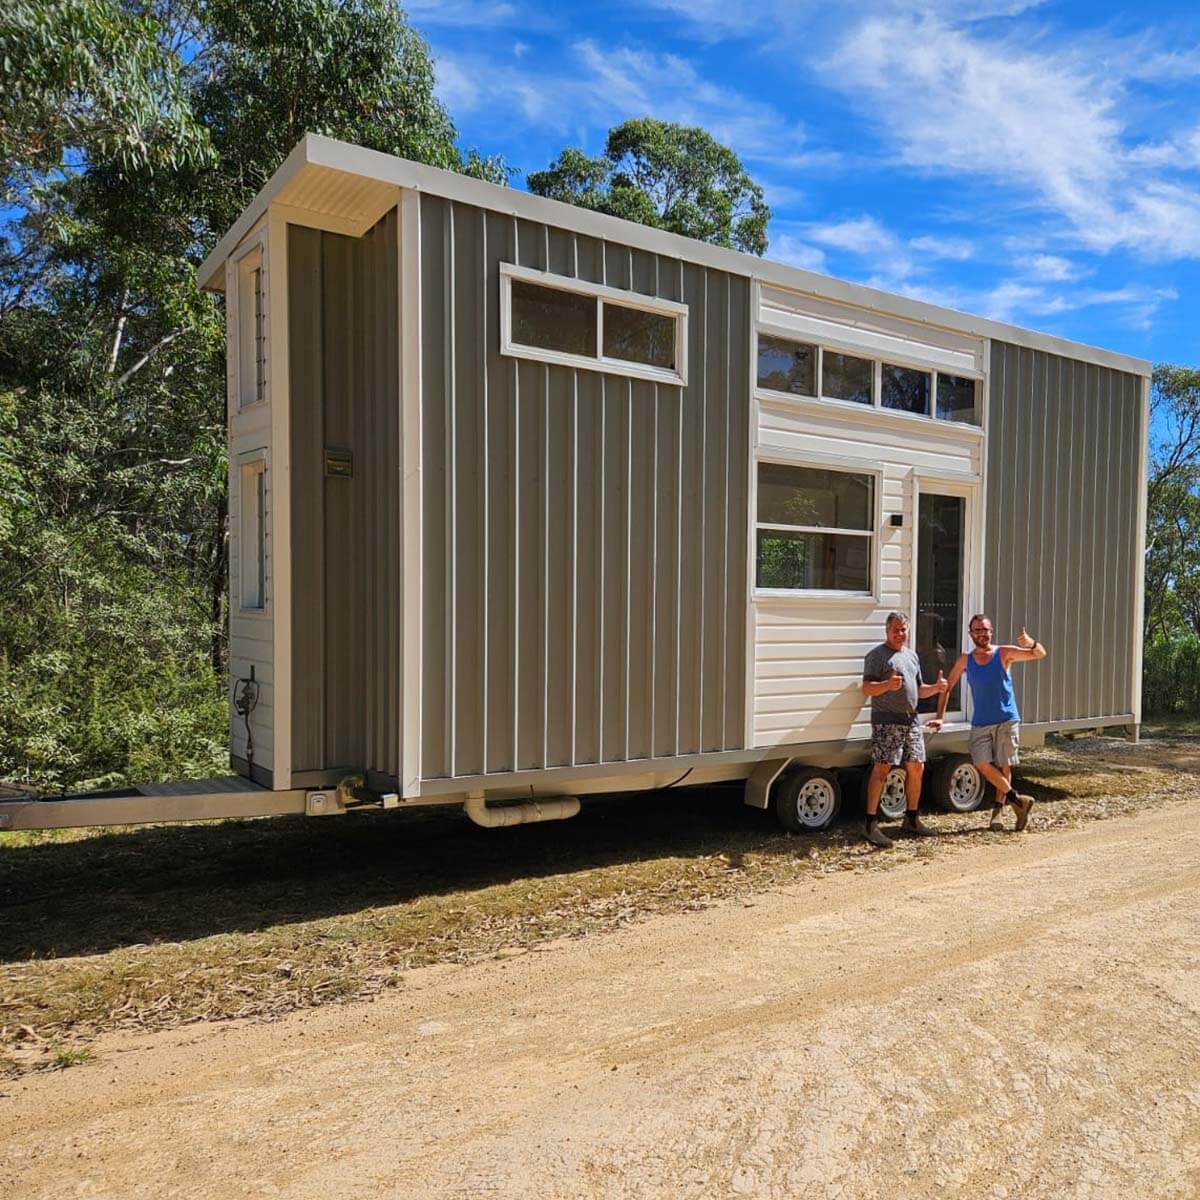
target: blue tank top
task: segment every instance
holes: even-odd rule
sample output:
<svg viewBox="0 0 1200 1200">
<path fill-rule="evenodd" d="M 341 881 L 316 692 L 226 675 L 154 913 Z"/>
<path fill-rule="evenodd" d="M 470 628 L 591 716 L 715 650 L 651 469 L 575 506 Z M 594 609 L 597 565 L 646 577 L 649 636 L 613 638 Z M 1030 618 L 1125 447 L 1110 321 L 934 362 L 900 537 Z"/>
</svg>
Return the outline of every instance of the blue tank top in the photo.
<svg viewBox="0 0 1200 1200">
<path fill-rule="evenodd" d="M 966 673 L 973 699 L 972 726 L 992 725 L 1020 719 L 1013 691 L 1011 676 L 1004 668 L 998 648 L 985 666 L 977 663 L 973 652 L 968 653 Z"/>
</svg>

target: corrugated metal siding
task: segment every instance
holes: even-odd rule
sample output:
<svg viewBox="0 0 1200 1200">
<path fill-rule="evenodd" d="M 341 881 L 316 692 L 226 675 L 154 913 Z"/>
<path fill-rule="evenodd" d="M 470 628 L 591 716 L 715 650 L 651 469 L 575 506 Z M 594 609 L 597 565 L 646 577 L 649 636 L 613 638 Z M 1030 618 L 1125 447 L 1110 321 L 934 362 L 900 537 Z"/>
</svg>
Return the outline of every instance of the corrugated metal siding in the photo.
<svg viewBox="0 0 1200 1200">
<path fill-rule="evenodd" d="M 393 211 L 360 240 L 289 226 L 293 571 L 293 766 L 295 771 L 352 768 L 399 776 L 399 680 L 400 660 L 397 220 Z M 325 477 L 325 447 L 349 448 L 353 456 L 353 478 Z"/>
<path fill-rule="evenodd" d="M 1029 723 L 1119 716 L 1132 712 L 1136 595 L 1141 568 L 1137 553 L 1139 512 L 1138 471 L 1146 440 L 1138 376 L 995 341 L 992 348 L 989 409 L 985 604 L 1005 642 L 1015 637 L 1023 623 L 1051 651 L 1046 661 L 1016 667 L 1014 682 L 1023 719 Z"/>
<path fill-rule="evenodd" d="M 744 725 L 745 536 L 747 504 L 749 283 L 746 279 L 424 195 L 421 200 L 422 309 L 423 579 L 422 776 L 440 778 L 741 748 Z M 690 307 L 688 389 L 505 358 L 499 354 L 499 263 L 510 262 L 686 302 Z"/>
</svg>

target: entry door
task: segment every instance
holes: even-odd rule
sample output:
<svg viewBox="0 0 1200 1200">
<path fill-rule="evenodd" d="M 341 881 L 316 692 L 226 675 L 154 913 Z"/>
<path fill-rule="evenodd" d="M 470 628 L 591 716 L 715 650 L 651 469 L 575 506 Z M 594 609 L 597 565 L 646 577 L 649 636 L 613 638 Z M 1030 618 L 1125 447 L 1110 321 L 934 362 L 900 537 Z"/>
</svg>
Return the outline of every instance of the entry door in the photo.
<svg viewBox="0 0 1200 1200">
<path fill-rule="evenodd" d="M 970 500 L 968 495 L 939 492 L 936 485 L 922 482 L 919 493 L 915 556 L 915 641 L 924 679 L 927 683 L 936 680 L 939 670 L 949 675 L 962 646 L 967 615 L 964 611 L 967 591 L 967 540 Z M 961 719 L 963 708 L 961 682 L 950 695 L 946 716 Z M 935 712 L 939 703 L 936 696 L 919 702 L 921 712 Z"/>
</svg>

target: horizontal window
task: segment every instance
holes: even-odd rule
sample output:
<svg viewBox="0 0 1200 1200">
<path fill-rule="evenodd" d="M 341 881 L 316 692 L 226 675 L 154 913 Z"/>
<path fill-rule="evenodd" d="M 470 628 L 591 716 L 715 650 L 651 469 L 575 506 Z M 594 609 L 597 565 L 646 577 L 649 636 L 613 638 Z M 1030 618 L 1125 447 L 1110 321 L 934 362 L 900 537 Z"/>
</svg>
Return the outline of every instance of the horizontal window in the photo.
<svg viewBox="0 0 1200 1200">
<path fill-rule="evenodd" d="M 873 404 L 873 385 L 874 363 L 870 360 L 826 350 L 822 354 L 822 372 L 821 395 L 828 398 L 867 404 Z"/>
<path fill-rule="evenodd" d="M 679 384 L 685 383 L 687 305 L 508 264 L 501 264 L 502 352 L 519 357 Z"/>
<path fill-rule="evenodd" d="M 957 377 L 939 373 L 937 377 L 937 417 L 941 419 L 971 424 L 980 424 L 976 401 L 977 385 L 974 379 Z"/>
<path fill-rule="evenodd" d="M 541 286 L 522 280 L 513 280 L 511 295 L 512 341 L 526 346 L 547 349 L 569 354 L 594 355 L 596 346 L 597 312 L 595 300 L 584 295 Z"/>
<path fill-rule="evenodd" d="M 881 372 L 881 403 L 883 407 L 923 415 L 930 415 L 931 378 L 930 373 L 884 363 Z"/>
<path fill-rule="evenodd" d="M 603 352 L 605 357 L 667 369 L 675 368 L 676 321 L 668 316 L 612 303 L 603 303 Z"/>
<path fill-rule="evenodd" d="M 760 333 L 758 340 L 758 362 L 757 377 L 759 386 L 773 390 L 809 396 L 816 396 L 816 372 L 817 350 L 815 346 L 793 342 Z"/>
<path fill-rule="evenodd" d="M 875 477 L 867 474 L 764 462 L 758 464 L 756 571 L 758 588 L 870 593 L 875 517 Z"/>
<path fill-rule="evenodd" d="M 870 537 L 808 532 L 802 533 L 759 529 L 758 534 L 757 561 L 757 586 L 764 589 L 815 590 L 864 593 L 870 592 Z"/>
</svg>

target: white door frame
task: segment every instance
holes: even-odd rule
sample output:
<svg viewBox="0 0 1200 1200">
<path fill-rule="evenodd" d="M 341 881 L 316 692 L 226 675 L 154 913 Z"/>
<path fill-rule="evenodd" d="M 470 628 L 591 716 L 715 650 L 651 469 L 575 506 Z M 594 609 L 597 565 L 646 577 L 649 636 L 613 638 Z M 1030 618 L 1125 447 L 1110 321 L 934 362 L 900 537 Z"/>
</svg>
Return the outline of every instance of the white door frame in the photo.
<svg viewBox="0 0 1200 1200">
<path fill-rule="evenodd" d="M 914 469 L 913 476 L 912 518 L 913 525 L 910 543 L 910 608 L 914 622 L 917 618 L 918 543 L 920 534 L 919 515 L 920 496 L 924 494 L 962 497 L 965 502 L 963 529 L 963 577 L 962 584 L 963 626 L 959 631 L 957 653 L 966 651 L 966 622 L 971 614 L 981 610 L 983 590 L 983 507 L 981 501 L 982 487 L 978 479 Z M 963 708 L 946 714 L 946 722 L 964 722 L 969 719 L 971 704 L 967 688 L 962 686 Z"/>
</svg>

